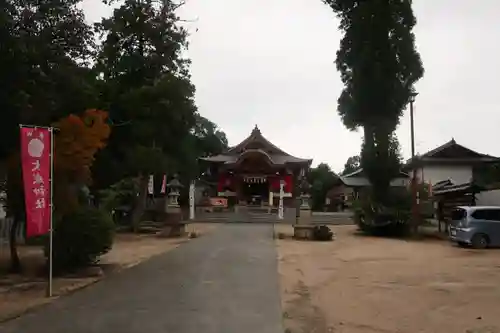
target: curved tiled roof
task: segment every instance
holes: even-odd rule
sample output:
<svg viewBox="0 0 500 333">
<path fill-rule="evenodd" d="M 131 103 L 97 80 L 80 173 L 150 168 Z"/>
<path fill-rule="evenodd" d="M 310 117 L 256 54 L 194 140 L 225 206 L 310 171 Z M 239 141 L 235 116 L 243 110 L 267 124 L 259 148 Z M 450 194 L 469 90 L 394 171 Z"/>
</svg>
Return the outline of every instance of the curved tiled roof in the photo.
<svg viewBox="0 0 500 333">
<path fill-rule="evenodd" d="M 344 185 L 352 187 L 359 187 L 370 186 L 370 183 L 366 176 L 365 176 L 362 168 L 360 168 L 354 172 L 338 177 Z M 409 178 L 408 174 L 404 172 L 400 172 L 398 177 L 391 181 L 391 185 L 396 187 L 401 186 L 406 186 L 406 184 L 400 180 L 404 179 Z"/>
<path fill-rule="evenodd" d="M 240 157 L 248 151 L 259 152 L 265 155 L 273 164 L 280 165 L 288 163 L 312 163 L 312 159 L 305 159 L 296 157 L 289 154 L 277 147 L 264 137 L 256 125 L 249 136 L 237 145 L 230 148 L 225 152 L 218 155 L 201 158 L 201 160 L 217 163 L 232 164 L 237 163 Z M 257 145 L 260 147 L 252 147 L 252 145 Z"/>
<path fill-rule="evenodd" d="M 411 164 L 419 163 L 423 164 L 430 163 L 445 163 L 468 164 L 478 162 L 490 163 L 493 162 L 499 162 L 500 158 L 491 155 L 480 153 L 459 144 L 452 138 L 452 139 L 444 144 L 421 155 L 418 155 L 413 158 L 410 158 L 405 165 L 406 170 L 413 165 Z"/>
</svg>

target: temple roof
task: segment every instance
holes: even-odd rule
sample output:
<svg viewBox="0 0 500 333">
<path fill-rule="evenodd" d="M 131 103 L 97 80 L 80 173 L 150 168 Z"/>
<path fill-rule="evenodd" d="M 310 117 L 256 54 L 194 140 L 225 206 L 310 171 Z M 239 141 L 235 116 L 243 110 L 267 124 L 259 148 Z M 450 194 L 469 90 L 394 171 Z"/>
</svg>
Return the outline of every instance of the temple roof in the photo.
<svg viewBox="0 0 500 333">
<path fill-rule="evenodd" d="M 201 160 L 217 163 L 231 164 L 236 163 L 244 155 L 252 153 L 260 154 L 266 157 L 272 164 L 281 165 L 288 163 L 305 163 L 310 164 L 313 159 L 305 159 L 293 156 L 287 153 L 279 148 L 264 137 L 257 125 L 256 125 L 249 136 L 237 145 L 230 148 L 224 152 L 218 155 L 201 158 Z"/>
<path fill-rule="evenodd" d="M 474 151 L 459 144 L 453 139 L 448 142 L 422 155 L 417 156 L 413 159 L 408 160 L 406 167 L 407 167 L 415 163 L 423 164 L 450 163 L 456 164 L 483 163 L 500 162 L 500 158 Z"/>
</svg>

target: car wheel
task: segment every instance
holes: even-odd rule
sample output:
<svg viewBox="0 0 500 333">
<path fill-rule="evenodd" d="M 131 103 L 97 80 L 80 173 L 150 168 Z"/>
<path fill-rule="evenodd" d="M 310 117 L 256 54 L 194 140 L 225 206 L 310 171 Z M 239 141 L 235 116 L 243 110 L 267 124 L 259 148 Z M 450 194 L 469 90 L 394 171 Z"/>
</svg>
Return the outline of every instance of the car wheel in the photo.
<svg viewBox="0 0 500 333">
<path fill-rule="evenodd" d="M 489 243 L 489 239 L 488 239 L 487 235 L 483 234 L 475 234 L 472 239 L 471 242 L 473 248 L 479 249 L 483 249 L 488 247 Z"/>
</svg>

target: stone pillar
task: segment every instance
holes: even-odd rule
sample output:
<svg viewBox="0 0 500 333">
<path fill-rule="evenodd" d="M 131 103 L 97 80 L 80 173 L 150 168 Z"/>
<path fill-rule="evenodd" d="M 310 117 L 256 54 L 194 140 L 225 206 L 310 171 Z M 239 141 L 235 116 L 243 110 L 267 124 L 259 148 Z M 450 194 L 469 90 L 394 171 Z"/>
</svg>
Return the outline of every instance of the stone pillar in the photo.
<svg viewBox="0 0 500 333">
<path fill-rule="evenodd" d="M 311 223 L 311 218 L 312 214 L 310 204 L 310 197 L 311 197 L 309 193 L 310 186 L 305 177 L 303 177 L 300 186 L 300 194 L 299 198 L 300 200 L 300 204 L 299 208 L 300 212 L 298 223 L 302 225 Z"/>
<path fill-rule="evenodd" d="M 268 213 L 270 214 L 272 212 L 273 204 L 273 198 L 274 192 L 273 194 L 271 187 L 269 190 L 269 194 Z"/>
<path fill-rule="evenodd" d="M 299 223 L 300 225 L 309 224 L 311 223 L 312 213 L 311 208 L 309 203 L 310 197 L 311 196 L 307 193 L 301 193 L 300 198 L 301 202 L 300 209 Z"/>
</svg>

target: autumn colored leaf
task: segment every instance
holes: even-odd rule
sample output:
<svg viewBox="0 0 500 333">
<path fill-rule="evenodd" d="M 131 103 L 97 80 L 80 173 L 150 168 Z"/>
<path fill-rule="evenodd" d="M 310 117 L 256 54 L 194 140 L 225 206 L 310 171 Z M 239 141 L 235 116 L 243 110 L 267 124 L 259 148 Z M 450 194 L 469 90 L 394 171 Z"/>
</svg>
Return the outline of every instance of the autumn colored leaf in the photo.
<svg viewBox="0 0 500 333">
<path fill-rule="evenodd" d="M 93 163 L 95 154 L 101 149 L 105 147 L 110 134 L 110 127 L 107 123 L 108 116 L 107 112 L 95 109 L 91 109 L 84 112 L 81 116 L 71 115 L 58 121 L 54 126 L 58 129 L 55 136 L 55 148 L 54 161 L 56 174 L 63 174 L 72 182 L 88 184 L 91 182 L 91 167 Z"/>
</svg>

